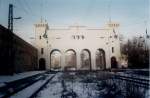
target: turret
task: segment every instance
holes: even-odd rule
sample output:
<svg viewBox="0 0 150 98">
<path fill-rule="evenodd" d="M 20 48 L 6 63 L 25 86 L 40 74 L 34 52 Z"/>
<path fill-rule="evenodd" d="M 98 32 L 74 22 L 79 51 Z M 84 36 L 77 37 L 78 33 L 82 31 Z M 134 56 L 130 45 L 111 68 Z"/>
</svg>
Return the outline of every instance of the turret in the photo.
<svg viewBox="0 0 150 98">
<path fill-rule="evenodd" d="M 47 42 L 48 35 L 47 32 L 49 29 L 48 23 L 45 21 L 44 22 L 41 18 L 41 21 L 33 26 L 35 26 L 35 39 L 36 45 L 45 46 L 45 42 Z"/>
<path fill-rule="evenodd" d="M 41 21 L 33 26 L 35 26 L 35 45 L 38 50 L 38 57 L 39 61 L 38 66 L 39 64 L 39 69 L 42 70 L 46 69 L 46 67 L 47 63 L 48 63 L 46 59 L 47 59 L 48 47 L 48 31 L 49 29 L 48 24 L 45 20 L 44 22 L 41 18 Z"/>
</svg>

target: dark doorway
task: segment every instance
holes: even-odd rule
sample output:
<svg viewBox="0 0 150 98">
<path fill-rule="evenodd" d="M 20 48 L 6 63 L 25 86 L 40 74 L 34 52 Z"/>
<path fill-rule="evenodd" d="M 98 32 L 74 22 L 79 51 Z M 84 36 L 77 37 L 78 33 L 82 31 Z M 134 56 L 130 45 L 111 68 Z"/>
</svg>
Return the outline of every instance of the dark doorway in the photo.
<svg viewBox="0 0 150 98">
<path fill-rule="evenodd" d="M 45 65 L 46 67 L 45 63 L 45 59 L 43 58 L 42 57 L 39 61 L 39 70 L 45 70 L 46 69 Z"/>
<path fill-rule="evenodd" d="M 111 68 L 117 68 L 118 64 L 116 59 L 117 58 L 113 56 L 112 58 L 111 56 Z"/>
</svg>

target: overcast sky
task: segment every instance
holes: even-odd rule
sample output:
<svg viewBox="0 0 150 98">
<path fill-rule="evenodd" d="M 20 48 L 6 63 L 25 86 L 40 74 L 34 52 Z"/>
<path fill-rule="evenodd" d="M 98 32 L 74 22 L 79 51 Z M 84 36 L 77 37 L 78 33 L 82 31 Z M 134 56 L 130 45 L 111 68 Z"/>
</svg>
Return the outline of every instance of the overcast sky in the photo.
<svg viewBox="0 0 150 98">
<path fill-rule="evenodd" d="M 150 30 L 149 30 L 148 26 L 149 27 L 150 22 L 147 20 L 150 20 L 149 16 L 150 10 L 150 6 L 149 8 L 150 3 L 149 0 L 0 0 L 0 24 L 7 27 L 8 19 L 8 9 L 9 3 L 13 3 L 14 7 L 14 17 L 22 16 L 22 20 L 15 20 L 14 23 L 14 32 L 18 35 L 22 37 L 24 39 L 30 42 L 30 37 L 33 37 L 34 33 L 34 27 L 33 25 L 39 21 L 40 21 L 41 16 L 42 17 L 48 21 L 49 25 L 64 26 L 71 25 L 77 23 L 81 25 L 96 27 L 103 27 L 103 26 L 108 23 L 110 16 L 112 21 L 120 23 L 120 33 L 126 38 L 145 34 L 145 31 L 147 27 L 148 29 L 148 34 Z"/>
</svg>

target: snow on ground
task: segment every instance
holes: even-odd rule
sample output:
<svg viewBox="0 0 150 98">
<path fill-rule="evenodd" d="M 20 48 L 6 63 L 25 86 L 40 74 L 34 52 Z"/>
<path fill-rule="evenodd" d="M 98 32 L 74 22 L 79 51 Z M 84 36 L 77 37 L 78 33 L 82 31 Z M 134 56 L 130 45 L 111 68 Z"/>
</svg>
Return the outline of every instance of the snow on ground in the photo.
<svg viewBox="0 0 150 98">
<path fill-rule="evenodd" d="M 119 72 L 114 74 L 117 74 L 115 75 L 124 76 L 131 77 L 132 79 L 132 77 L 141 79 L 145 79 L 149 80 L 149 76 L 138 75 L 130 73 Z"/>
<path fill-rule="evenodd" d="M 4 86 L 5 84 L 5 82 L 9 82 L 14 81 L 16 80 L 25 78 L 31 76 L 41 73 L 46 72 L 44 71 L 28 71 L 30 72 L 26 72 L 15 74 L 11 76 L 6 75 L 5 77 L 5 75 L 1 76 L 0 77 L 0 87 Z"/>
<path fill-rule="evenodd" d="M 40 91 L 36 97 L 37 98 L 105 98 L 105 95 L 108 95 L 108 92 L 110 92 L 110 94 L 113 94 L 117 92 L 117 89 L 114 89 L 115 86 L 113 86 L 113 90 L 109 85 L 109 87 L 105 85 L 104 81 L 99 78 L 102 75 L 102 73 L 91 73 L 81 74 L 73 72 L 71 73 L 66 73 L 58 72 L 55 77 L 48 83 L 44 89 Z M 54 74 L 50 74 L 45 80 L 42 80 L 37 82 L 30 86 L 19 92 L 10 98 L 27 98 L 33 94 L 39 87 L 46 82 L 46 80 L 50 78 Z M 122 82 L 121 83 L 117 81 L 113 81 L 116 82 L 116 86 L 118 86 L 122 88 L 123 84 L 127 84 Z M 114 98 L 123 98 L 123 96 L 121 93 L 119 96 L 119 94 Z M 149 98 L 149 89 L 146 93 L 147 98 Z M 127 76 L 126 75 L 128 74 L 119 73 L 115 73 L 118 74 Z M 111 98 L 110 96 L 108 97 L 108 96 L 106 97 Z M 124 90 L 125 89 L 121 90 L 124 91 Z M 100 76 L 98 76 L 99 74 Z M 68 97 L 69 96 L 71 97 Z M 75 97 L 72 97 L 73 96 Z"/>
<path fill-rule="evenodd" d="M 146 95 L 145 93 L 146 98 L 150 98 L 150 90 L 146 91 Z"/>
<path fill-rule="evenodd" d="M 49 75 L 45 78 L 47 79 L 41 80 L 26 88 L 12 96 L 10 97 L 13 98 L 28 98 L 36 91 L 48 80 L 55 74 L 47 74 Z"/>
<path fill-rule="evenodd" d="M 37 98 L 61 98 L 61 93 L 63 89 L 62 89 L 59 77 L 61 76 L 61 73 L 58 73 L 52 80 L 51 82 L 50 80 L 50 84 L 49 82 L 45 89 L 40 92 L 37 96 Z"/>
<path fill-rule="evenodd" d="M 36 97 L 37 98 L 104 98 L 100 96 L 99 97 L 99 93 L 100 93 L 98 89 L 97 88 L 97 83 L 86 83 L 82 81 L 83 79 L 79 77 L 75 77 L 74 79 L 69 80 L 64 78 L 62 73 L 58 75 L 53 79 L 52 80 L 47 86 L 46 88 L 41 91 L 40 92 Z M 63 97 L 63 95 L 65 95 L 72 96 L 70 97 Z M 105 92 L 105 89 L 102 90 Z M 75 96 L 75 97 L 71 97 L 73 96 Z"/>
<path fill-rule="evenodd" d="M 1 76 L 0 77 L 0 83 L 5 82 L 9 82 L 20 79 L 28 77 L 34 75 L 45 72 L 46 71 L 28 71 L 30 72 L 26 72 L 15 74 L 11 76 L 6 75 L 5 77 L 5 75 Z"/>
<path fill-rule="evenodd" d="M 66 83 L 69 91 L 74 90 L 72 91 L 76 93 L 78 98 L 102 98 L 99 96 L 99 92 L 95 89 L 96 87 L 96 83 L 86 83 L 76 82 L 72 84 L 73 83 L 69 82 Z"/>
<path fill-rule="evenodd" d="M 115 94 L 115 97 L 113 98 L 123 98 L 125 97 L 124 92 L 122 92 L 121 93 L 120 88 L 122 88 L 122 91 L 124 91 L 125 88 L 121 87 L 124 86 L 123 84 L 127 84 L 122 82 L 120 83 L 116 83 L 119 81 L 114 81 L 116 85 L 111 85 L 109 86 L 104 84 L 106 86 L 103 86 L 104 80 L 97 80 L 96 77 L 94 80 L 94 76 L 95 77 L 97 76 L 93 74 L 89 74 L 81 75 L 73 74 L 67 73 L 69 74 L 60 73 L 56 75 L 54 79 L 52 79 L 44 89 L 40 91 L 40 93 L 35 97 L 38 98 L 107 98 L 105 97 L 109 98 L 113 97 Z M 145 97 L 148 98 L 150 98 L 149 97 Z M 148 91 L 147 93 L 149 93 Z M 148 94 L 146 95 L 148 96 Z"/>
</svg>

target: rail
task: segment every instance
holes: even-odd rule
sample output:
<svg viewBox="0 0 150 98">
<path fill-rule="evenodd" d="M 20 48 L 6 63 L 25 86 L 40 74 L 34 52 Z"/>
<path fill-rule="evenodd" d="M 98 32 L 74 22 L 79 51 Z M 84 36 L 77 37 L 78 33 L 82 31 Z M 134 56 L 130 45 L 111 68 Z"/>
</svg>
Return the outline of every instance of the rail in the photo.
<svg viewBox="0 0 150 98">
<path fill-rule="evenodd" d="M 35 97 L 47 84 L 53 79 L 55 75 L 54 75 L 49 79 L 38 89 L 28 98 L 35 98 Z"/>
<path fill-rule="evenodd" d="M 43 79 L 44 77 L 45 79 L 45 74 L 49 72 L 45 72 L 43 73 L 37 74 L 32 76 L 21 79 L 6 83 L 6 85 L 2 87 L 0 87 L 0 98 L 7 98 L 20 91 L 24 89 L 38 81 Z"/>
<path fill-rule="evenodd" d="M 145 78 L 144 80 L 144 78 L 140 78 L 128 76 L 118 75 L 114 75 L 113 78 L 116 79 L 122 80 L 133 84 L 134 85 L 141 87 L 143 87 L 149 89 L 150 87 L 150 82 L 149 84 L 150 80 Z"/>
</svg>

